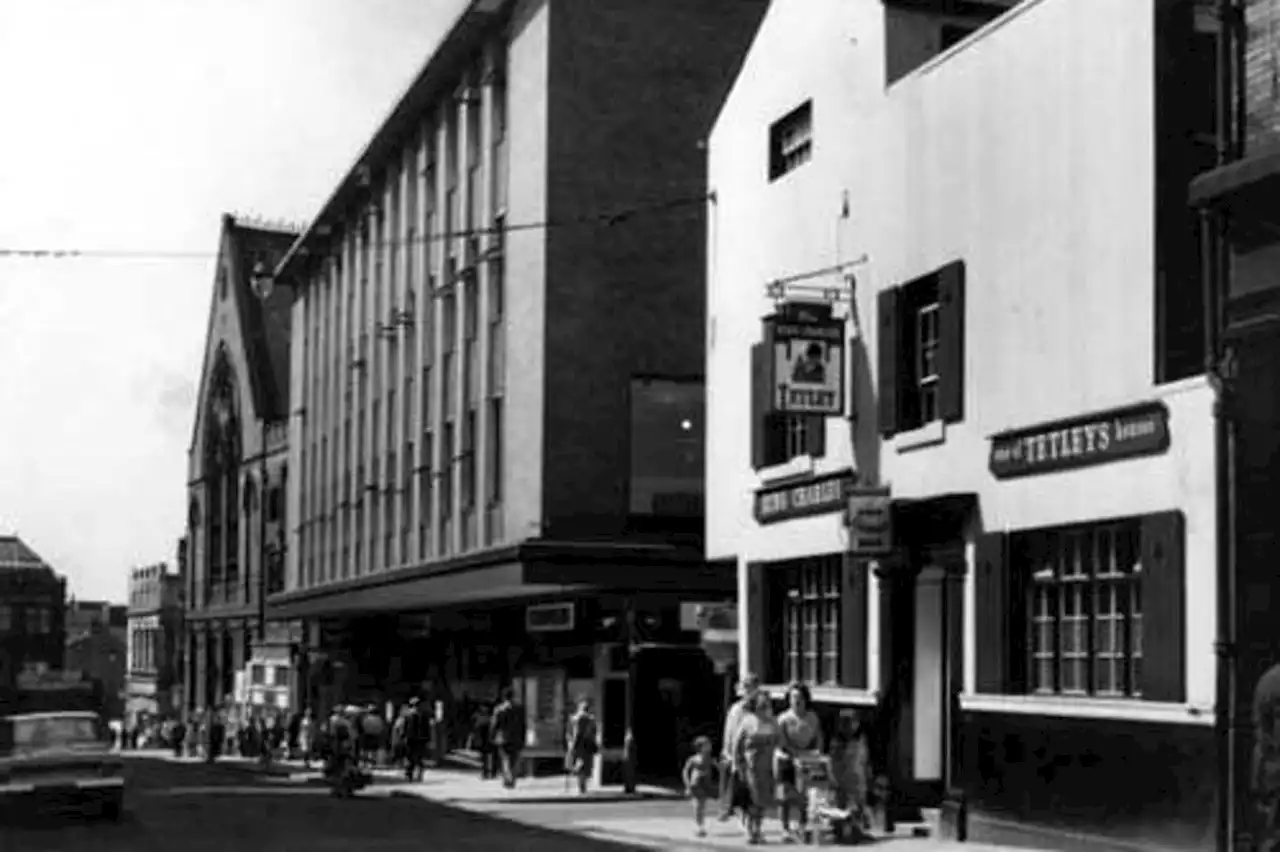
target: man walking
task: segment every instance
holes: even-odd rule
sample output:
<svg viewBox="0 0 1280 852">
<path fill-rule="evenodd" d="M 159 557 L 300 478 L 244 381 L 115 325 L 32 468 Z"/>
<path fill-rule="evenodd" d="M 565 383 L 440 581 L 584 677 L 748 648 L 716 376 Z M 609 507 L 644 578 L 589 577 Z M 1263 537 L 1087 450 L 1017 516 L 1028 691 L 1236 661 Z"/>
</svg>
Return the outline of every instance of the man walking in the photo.
<svg viewBox="0 0 1280 852">
<path fill-rule="evenodd" d="M 426 722 L 421 711 L 420 702 L 416 696 L 408 701 L 408 709 L 405 716 L 404 732 L 406 756 L 406 778 L 411 781 L 419 781 L 423 775 L 426 746 L 427 728 Z"/>
<path fill-rule="evenodd" d="M 524 709 L 516 703 L 514 690 L 509 686 L 502 690 L 500 703 L 495 710 L 492 722 L 493 735 L 491 739 L 500 759 L 504 786 L 510 789 L 515 787 L 520 757 L 524 745 L 526 733 L 526 723 Z"/>
<path fill-rule="evenodd" d="M 736 783 L 733 768 L 735 762 L 732 750 L 737 731 L 759 691 L 759 678 L 751 673 L 745 673 L 739 681 L 737 692 L 739 699 L 727 710 L 722 738 L 720 784 L 720 792 L 721 811 L 719 818 L 721 822 L 729 820 L 733 813 L 733 796 Z"/>
</svg>

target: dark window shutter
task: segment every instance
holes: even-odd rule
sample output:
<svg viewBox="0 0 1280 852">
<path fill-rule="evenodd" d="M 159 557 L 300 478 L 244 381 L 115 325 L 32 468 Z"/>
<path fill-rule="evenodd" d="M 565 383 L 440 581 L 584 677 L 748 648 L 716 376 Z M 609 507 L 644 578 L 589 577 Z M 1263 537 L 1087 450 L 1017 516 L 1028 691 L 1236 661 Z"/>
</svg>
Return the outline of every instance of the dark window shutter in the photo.
<svg viewBox="0 0 1280 852">
<path fill-rule="evenodd" d="M 1185 700 L 1185 603 L 1184 528 L 1182 512 L 1172 511 L 1145 516 L 1141 524 L 1141 550 L 1142 648 L 1143 654 L 1141 686 L 1144 700 L 1180 702 Z"/>
<path fill-rule="evenodd" d="M 964 342 L 965 320 L 965 264 L 961 261 L 956 261 L 942 268 L 938 274 L 938 286 L 940 303 L 939 400 L 939 413 L 944 422 L 951 423 L 961 421 L 964 416 L 964 373 L 965 351 Z"/>
<path fill-rule="evenodd" d="M 825 457 L 826 423 L 826 418 L 822 416 L 808 416 L 806 427 L 806 453 L 815 458 Z"/>
<path fill-rule="evenodd" d="M 746 666 L 743 674 L 754 673 L 762 678 L 766 677 L 768 643 L 771 632 L 768 628 L 769 622 L 768 590 L 767 577 L 767 564 L 762 562 L 752 562 L 747 564 L 747 596 L 743 616 L 740 620 L 740 631 L 745 634 L 746 652 Z"/>
<path fill-rule="evenodd" d="M 877 299 L 878 402 L 879 430 L 882 435 L 887 437 L 897 433 L 899 382 L 898 376 L 900 348 L 899 331 L 899 292 L 896 287 L 879 292 Z"/>
<path fill-rule="evenodd" d="M 1014 601 L 1010 600 L 1008 536 L 1002 533 L 986 533 L 979 536 L 976 543 L 976 587 L 974 621 L 976 627 L 975 648 L 976 692 L 990 694 L 1002 694 L 1009 688 L 1010 642 L 1008 608 Z"/>
<path fill-rule="evenodd" d="M 751 411 L 752 467 L 757 470 L 769 464 L 769 449 L 772 431 L 769 412 L 772 390 L 772 381 L 771 346 L 766 342 L 760 342 L 752 345 L 751 356 Z"/>
<path fill-rule="evenodd" d="M 840 685 L 846 688 L 867 689 L 867 659 L 868 621 L 867 574 L 869 569 L 867 560 L 845 555 L 842 560 L 843 586 L 841 591 L 840 658 L 841 663 Z"/>
</svg>

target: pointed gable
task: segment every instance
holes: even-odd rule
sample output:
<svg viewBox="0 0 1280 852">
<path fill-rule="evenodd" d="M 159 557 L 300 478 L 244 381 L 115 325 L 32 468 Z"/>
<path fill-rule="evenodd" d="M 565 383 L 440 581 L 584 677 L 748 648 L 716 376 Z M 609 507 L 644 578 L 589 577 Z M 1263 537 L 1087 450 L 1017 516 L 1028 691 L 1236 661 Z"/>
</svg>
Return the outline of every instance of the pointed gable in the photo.
<svg viewBox="0 0 1280 852">
<path fill-rule="evenodd" d="M 255 413 L 258 419 L 273 423 L 288 417 L 289 342 L 292 295 L 287 287 L 272 287 L 264 299 L 254 287 L 255 269 L 266 275 L 271 274 L 297 238 L 297 232 L 265 229 L 231 220 L 228 233 L 232 255 L 233 283 L 243 342 L 248 363 L 248 376 L 254 400 Z"/>
<path fill-rule="evenodd" d="M 288 392 L 289 348 L 292 293 L 288 287 L 272 287 L 263 298 L 255 287 L 255 271 L 269 275 L 297 238 L 298 231 L 253 223 L 227 214 L 223 218 L 200 382 L 190 448 L 191 453 L 197 449 L 211 368 L 219 350 L 233 351 L 234 375 L 248 392 L 245 415 L 251 421 L 277 422 L 288 418 Z"/>
<path fill-rule="evenodd" d="M 11 570 L 24 570 L 41 569 L 52 572 L 52 570 L 43 559 L 18 537 L 14 535 L 0 536 L 0 571 Z"/>
</svg>

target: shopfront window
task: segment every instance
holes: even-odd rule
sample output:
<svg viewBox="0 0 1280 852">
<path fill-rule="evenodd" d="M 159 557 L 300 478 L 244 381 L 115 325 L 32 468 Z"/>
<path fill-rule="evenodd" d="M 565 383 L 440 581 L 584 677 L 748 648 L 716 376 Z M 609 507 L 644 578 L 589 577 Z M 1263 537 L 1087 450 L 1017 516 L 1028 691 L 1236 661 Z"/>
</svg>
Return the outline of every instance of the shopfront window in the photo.
<svg viewBox="0 0 1280 852">
<path fill-rule="evenodd" d="M 1142 571 L 1139 524 L 1136 520 L 1064 530 L 1028 533 L 1015 543 L 1015 558 L 1025 559 L 1029 572 L 1028 601 L 1030 617 L 1030 668 L 1033 691 L 1040 694 L 1089 695 L 1108 697 L 1137 697 L 1141 696 L 1143 645 Z"/>
<path fill-rule="evenodd" d="M 785 627 L 785 671 L 787 680 L 816 684 L 838 684 L 840 676 L 841 561 L 839 557 L 823 557 L 801 562 L 786 571 L 787 580 L 782 614 Z"/>
</svg>

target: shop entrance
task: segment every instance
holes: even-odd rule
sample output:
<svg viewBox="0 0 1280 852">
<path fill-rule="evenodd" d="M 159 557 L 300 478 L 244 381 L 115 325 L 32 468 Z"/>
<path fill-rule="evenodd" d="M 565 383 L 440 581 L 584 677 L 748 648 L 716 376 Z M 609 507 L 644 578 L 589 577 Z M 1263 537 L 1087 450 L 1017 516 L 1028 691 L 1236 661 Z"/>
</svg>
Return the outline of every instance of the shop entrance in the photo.
<svg viewBox="0 0 1280 852">
<path fill-rule="evenodd" d="M 699 646 L 641 646 L 635 660 L 633 727 L 636 745 L 637 777 L 650 781 L 668 781 L 679 776 L 684 762 L 691 753 L 693 739 L 702 734 L 716 739 L 724 710 L 723 676 L 716 673 L 712 662 Z"/>
<path fill-rule="evenodd" d="M 884 762 L 891 783 L 904 802 L 919 806 L 939 805 L 952 776 L 957 753 L 955 701 L 961 687 L 963 553 L 949 557 L 928 557 L 882 578 L 881 620 L 882 626 Z"/>
</svg>

